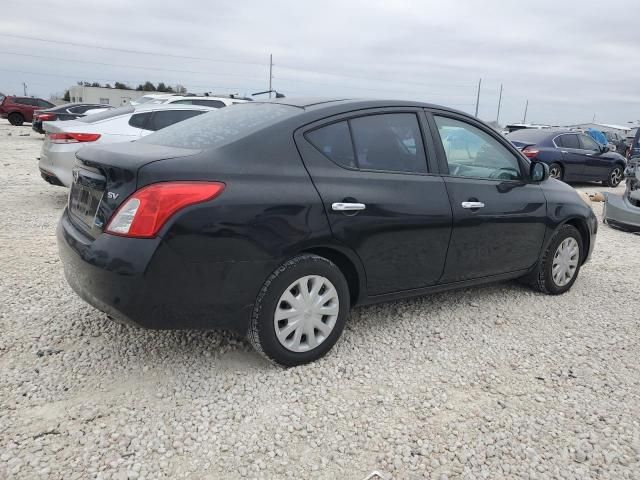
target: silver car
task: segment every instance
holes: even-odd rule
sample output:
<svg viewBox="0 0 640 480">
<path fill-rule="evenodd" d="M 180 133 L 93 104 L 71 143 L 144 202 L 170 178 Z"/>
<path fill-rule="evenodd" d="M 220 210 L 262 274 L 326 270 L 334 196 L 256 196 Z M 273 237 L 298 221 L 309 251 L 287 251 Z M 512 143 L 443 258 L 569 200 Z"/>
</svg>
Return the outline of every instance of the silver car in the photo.
<svg viewBox="0 0 640 480">
<path fill-rule="evenodd" d="M 111 143 L 132 141 L 168 126 L 197 115 L 217 110 L 218 109 L 202 106 L 181 104 L 177 105 L 128 106 L 98 113 L 76 120 L 61 122 L 44 122 L 45 137 L 39 160 L 39 169 L 44 180 L 53 185 L 69 187 L 72 182 L 72 170 L 76 160 L 75 154 L 81 147 L 98 143 Z"/>
</svg>

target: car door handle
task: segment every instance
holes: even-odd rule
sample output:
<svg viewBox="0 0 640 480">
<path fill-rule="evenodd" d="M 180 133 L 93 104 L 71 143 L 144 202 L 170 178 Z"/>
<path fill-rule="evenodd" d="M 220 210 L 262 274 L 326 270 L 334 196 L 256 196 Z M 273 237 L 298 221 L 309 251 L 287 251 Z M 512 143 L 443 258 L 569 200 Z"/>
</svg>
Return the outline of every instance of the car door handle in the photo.
<svg viewBox="0 0 640 480">
<path fill-rule="evenodd" d="M 562 149 L 561 153 L 566 154 L 568 154 L 570 152 L 563 150 Z"/>
<path fill-rule="evenodd" d="M 332 206 L 332 210 L 337 211 L 358 211 L 366 209 L 366 205 L 362 203 L 333 203 Z"/>
<path fill-rule="evenodd" d="M 482 202 L 476 201 L 467 201 L 461 203 L 462 208 L 469 209 L 473 209 L 484 208 L 485 206 L 486 205 Z"/>
</svg>

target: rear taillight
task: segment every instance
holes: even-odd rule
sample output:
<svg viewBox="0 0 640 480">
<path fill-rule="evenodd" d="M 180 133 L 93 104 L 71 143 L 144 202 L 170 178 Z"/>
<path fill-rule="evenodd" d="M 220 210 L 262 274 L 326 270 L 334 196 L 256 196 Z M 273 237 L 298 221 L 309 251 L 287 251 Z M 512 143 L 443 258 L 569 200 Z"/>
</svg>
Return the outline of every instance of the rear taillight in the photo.
<svg viewBox="0 0 640 480">
<path fill-rule="evenodd" d="M 70 143 L 74 143 L 93 142 L 99 139 L 101 136 L 100 134 L 88 133 L 52 133 L 48 135 L 51 143 L 58 143 L 63 144 Z"/>
<path fill-rule="evenodd" d="M 532 147 L 527 147 L 523 149 L 522 152 L 526 157 L 530 158 L 534 158 L 538 155 L 539 151 L 540 150 Z"/>
<path fill-rule="evenodd" d="M 155 236 L 170 217 L 180 210 L 189 206 L 211 200 L 221 194 L 225 187 L 225 183 L 215 182 L 163 182 L 144 187 L 133 194 L 119 207 L 106 227 L 106 232 L 122 236 L 140 238 L 150 238 Z"/>
<path fill-rule="evenodd" d="M 56 116 L 52 113 L 45 113 L 37 114 L 37 113 L 34 115 L 35 119 L 42 121 L 50 121 L 55 120 Z"/>
</svg>

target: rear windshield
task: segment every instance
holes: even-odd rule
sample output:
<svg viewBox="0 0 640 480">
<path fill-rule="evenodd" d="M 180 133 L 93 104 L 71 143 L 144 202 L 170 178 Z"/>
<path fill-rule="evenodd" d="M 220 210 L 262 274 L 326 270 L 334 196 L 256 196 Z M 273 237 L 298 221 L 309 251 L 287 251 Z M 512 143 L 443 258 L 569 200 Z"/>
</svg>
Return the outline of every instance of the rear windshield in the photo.
<svg viewBox="0 0 640 480">
<path fill-rule="evenodd" d="M 540 142 L 546 138 L 552 133 L 550 130 L 540 129 L 521 129 L 510 133 L 506 135 L 506 138 L 511 141 L 536 143 Z"/>
<path fill-rule="evenodd" d="M 268 103 L 255 104 L 247 103 L 210 112 L 200 116 L 177 123 L 143 138 L 139 142 L 175 147 L 198 149 L 217 147 L 234 141 L 288 117 L 298 114 L 299 109 L 287 105 Z"/>
<path fill-rule="evenodd" d="M 103 112 L 92 114 L 81 118 L 76 121 L 84 123 L 94 123 L 112 118 L 126 114 L 132 113 L 136 110 L 131 106 L 124 106 L 126 107 L 115 108 L 107 110 Z"/>
</svg>

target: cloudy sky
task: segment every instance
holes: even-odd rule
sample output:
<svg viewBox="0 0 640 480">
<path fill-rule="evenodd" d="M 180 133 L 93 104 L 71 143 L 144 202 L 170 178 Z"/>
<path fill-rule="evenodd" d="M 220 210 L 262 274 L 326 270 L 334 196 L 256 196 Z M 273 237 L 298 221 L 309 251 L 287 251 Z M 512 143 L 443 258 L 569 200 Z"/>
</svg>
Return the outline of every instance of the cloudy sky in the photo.
<svg viewBox="0 0 640 480">
<path fill-rule="evenodd" d="M 267 89 L 269 54 L 274 54 L 273 87 L 290 96 L 328 96 L 414 99 L 442 104 L 474 113 L 478 80 L 482 78 L 479 116 L 485 120 L 496 120 L 499 88 L 504 85 L 500 123 L 522 121 L 527 98 L 529 102 L 527 120 L 540 123 L 565 124 L 592 121 L 623 124 L 640 118 L 640 30 L 630 22 L 640 16 L 640 3 L 636 0 L 597 2 L 566 0 L 537 0 L 533 2 L 494 0 L 376 0 L 270 1 L 252 0 L 231 2 L 143 0 L 44 1 L 4 0 L 0 23 L 0 93 L 21 95 L 25 81 L 29 95 L 46 96 L 63 91 L 79 80 L 136 84 L 146 80 L 184 85 L 195 93 L 204 91 L 250 93 Z"/>
</svg>

